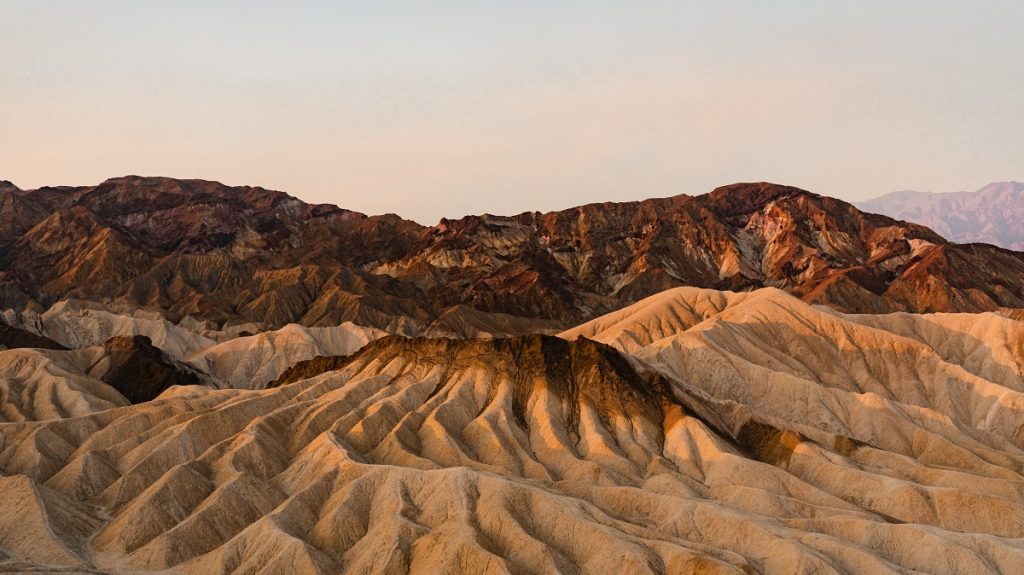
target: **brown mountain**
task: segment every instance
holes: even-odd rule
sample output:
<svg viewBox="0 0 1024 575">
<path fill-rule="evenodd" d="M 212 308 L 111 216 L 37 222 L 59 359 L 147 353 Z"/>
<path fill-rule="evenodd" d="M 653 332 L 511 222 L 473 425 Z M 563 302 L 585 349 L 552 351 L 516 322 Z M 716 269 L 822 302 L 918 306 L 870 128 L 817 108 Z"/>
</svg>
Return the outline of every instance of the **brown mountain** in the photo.
<svg viewBox="0 0 1024 575">
<path fill-rule="evenodd" d="M 67 297 L 161 309 L 171 320 L 189 315 L 221 325 L 258 321 L 274 328 L 290 322 L 331 326 L 347 321 L 409 334 L 421 333 L 457 306 L 481 312 L 472 319 L 475 330 L 508 332 L 508 315 L 547 320 L 544 328 L 586 320 L 667 288 L 681 285 L 738 290 L 774 285 L 809 301 L 853 312 L 916 311 L 974 311 L 1024 307 L 1024 255 L 989 245 L 953 245 L 925 227 L 859 211 L 848 203 L 790 187 L 764 183 L 728 185 L 705 195 L 598 204 L 544 214 L 533 212 L 510 217 L 472 216 L 425 227 L 394 215 L 368 216 L 327 205 L 310 205 L 280 192 L 201 181 L 130 176 L 90 187 L 20 190 L 6 182 L 0 189 L 4 225 L 0 229 L 0 308 L 44 308 Z M 530 332 L 529 321 L 514 328 Z"/>
</svg>

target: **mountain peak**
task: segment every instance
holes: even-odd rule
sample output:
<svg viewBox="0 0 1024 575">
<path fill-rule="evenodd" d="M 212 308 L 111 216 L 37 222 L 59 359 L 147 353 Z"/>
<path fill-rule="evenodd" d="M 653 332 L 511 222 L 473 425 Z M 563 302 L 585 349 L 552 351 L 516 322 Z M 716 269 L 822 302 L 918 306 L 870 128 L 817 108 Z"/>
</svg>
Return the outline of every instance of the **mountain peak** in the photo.
<svg viewBox="0 0 1024 575">
<path fill-rule="evenodd" d="M 489 373 L 507 370 L 517 375 L 507 381 L 513 398 L 512 411 L 521 424 L 525 424 L 528 399 L 542 388 L 553 398 L 567 406 L 578 406 L 581 402 L 589 404 L 603 417 L 610 418 L 660 414 L 659 402 L 668 397 L 661 380 L 640 375 L 616 349 L 606 344 L 580 337 L 571 341 L 550 335 L 530 334 L 518 337 L 489 339 L 409 338 L 391 335 L 371 342 L 350 356 L 318 358 L 302 364 L 270 384 L 271 388 L 339 369 L 360 369 L 367 365 L 452 365 L 461 370 L 476 370 Z M 568 413 L 571 428 L 579 424 L 578 413 Z"/>
<path fill-rule="evenodd" d="M 799 188 L 767 182 L 757 182 L 755 183 L 736 183 L 716 188 L 707 195 L 713 206 L 724 215 L 739 215 L 753 212 L 758 210 L 770 203 L 781 199 L 795 197 L 803 197 L 820 198 L 821 196 Z"/>
<path fill-rule="evenodd" d="M 773 199 L 784 196 L 801 195 L 820 197 L 816 194 L 797 187 L 769 182 L 761 181 L 763 182 L 739 182 L 717 187 L 708 194 L 717 196 L 730 195 L 739 195 Z"/>
<path fill-rule="evenodd" d="M 858 207 L 864 210 L 927 226 L 952 241 L 964 243 L 986 243 L 1014 250 L 1024 250 L 1024 183 L 1012 181 L 990 183 L 974 192 L 962 192 L 940 193 L 903 191 L 890 193 L 871 200 L 856 203 Z"/>
</svg>

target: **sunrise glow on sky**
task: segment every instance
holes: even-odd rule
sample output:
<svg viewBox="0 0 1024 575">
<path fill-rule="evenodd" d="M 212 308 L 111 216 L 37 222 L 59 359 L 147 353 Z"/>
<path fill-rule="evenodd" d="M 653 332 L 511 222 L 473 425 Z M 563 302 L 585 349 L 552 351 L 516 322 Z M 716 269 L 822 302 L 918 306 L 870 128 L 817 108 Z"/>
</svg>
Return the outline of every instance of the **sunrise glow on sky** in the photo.
<svg viewBox="0 0 1024 575">
<path fill-rule="evenodd" d="M 127 174 L 192 177 L 280 189 L 312 202 L 327 202 L 369 213 L 395 212 L 426 224 L 471 213 L 558 209 L 589 202 L 701 193 L 728 182 L 769 180 L 855 201 L 899 189 L 943 191 L 972 190 L 994 180 L 1024 179 L 1024 41 L 1019 31 L 1024 15 L 1022 2 L 619 2 L 188 2 L 146 3 L 102 0 L 94 2 L 0 2 L 0 175 L 25 189 L 45 185 L 84 185 Z"/>
</svg>

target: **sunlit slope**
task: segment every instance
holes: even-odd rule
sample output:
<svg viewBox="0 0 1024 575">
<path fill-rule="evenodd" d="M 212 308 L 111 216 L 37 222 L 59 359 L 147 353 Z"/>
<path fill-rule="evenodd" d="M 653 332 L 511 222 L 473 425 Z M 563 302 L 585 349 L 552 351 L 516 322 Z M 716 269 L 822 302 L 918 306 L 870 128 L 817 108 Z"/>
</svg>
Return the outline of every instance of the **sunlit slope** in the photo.
<svg viewBox="0 0 1024 575">
<path fill-rule="evenodd" d="M 96 346 L 75 350 L 60 350 L 31 348 L 0 350 L 0 421 L 26 421 L 83 416 L 113 408 L 152 400 L 170 388 L 199 386 L 208 383 L 202 374 L 170 358 L 143 336 L 117 336 Z"/>
<path fill-rule="evenodd" d="M 658 367 L 681 376 L 679 382 L 660 376 L 600 343 L 535 336 L 464 342 L 388 337 L 368 344 L 341 369 L 267 391 L 217 390 L 170 393 L 155 401 L 78 418 L 0 426 L 0 488 L 26 510 L 25 525 L 47 536 L 29 538 L 0 513 L 0 544 L 10 566 L 75 566 L 116 571 L 394 573 L 716 573 L 954 573 L 1002 573 L 1024 570 L 1021 453 L 996 433 L 967 430 L 944 416 L 913 412 L 897 430 L 889 429 L 895 408 L 877 408 L 878 425 L 854 418 L 841 436 L 825 418 L 816 427 L 792 401 L 789 411 L 730 398 L 733 389 L 752 386 L 740 368 L 721 368 L 736 358 Z M 673 338 L 643 351 L 652 362 L 673 349 Z M 791 365 L 765 385 L 784 385 L 799 379 Z M 962 433 L 960 448 L 945 445 L 937 430 Z M 869 443 L 851 436 L 889 433 L 891 441 Z M 836 400 L 836 418 L 846 403 Z"/>
<path fill-rule="evenodd" d="M 35 349 L 0 350 L 0 422 L 34 420 L 81 416 L 129 404 L 127 399 L 97 376 L 88 374 L 88 367 L 100 361 L 104 355 L 101 347 L 82 350 L 66 351 Z"/>
<path fill-rule="evenodd" d="M 1024 519 L 1003 498 L 1018 499 L 1022 456 L 1024 324 L 994 314 L 846 315 L 807 305 L 781 292 L 761 290 L 752 294 L 721 294 L 697 290 L 673 290 L 643 301 L 613 317 L 600 319 L 563 334 L 567 337 L 586 335 L 632 351 L 648 365 L 672 379 L 675 393 L 701 404 L 707 413 L 738 434 L 750 417 L 843 452 L 853 467 L 834 474 L 835 466 L 812 459 L 800 441 L 785 451 L 786 470 L 851 502 L 902 521 L 920 522 L 918 513 L 907 514 L 906 505 L 914 505 L 938 524 L 956 530 L 994 531 L 1016 536 L 1024 533 Z M 695 320 L 666 324 L 664 317 L 693 317 L 693 309 L 704 309 Z M 1009 480 L 1002 488 L 993 487 L 992 479 Z"/>
</svg>

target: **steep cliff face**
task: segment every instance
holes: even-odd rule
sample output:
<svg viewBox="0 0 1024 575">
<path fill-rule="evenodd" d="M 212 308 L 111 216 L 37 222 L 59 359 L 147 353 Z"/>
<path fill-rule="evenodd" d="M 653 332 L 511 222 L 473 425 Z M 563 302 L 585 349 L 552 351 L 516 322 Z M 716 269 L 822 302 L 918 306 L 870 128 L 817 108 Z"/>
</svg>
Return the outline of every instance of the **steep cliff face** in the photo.
<svg viewBox="0 0 1024 575">
<path fill-rule="evenodd" d="M 0 205 L 14 216 L 3 231 L 7 248 L 0 255 L 0 307 L 42 309 L 63 298 L 72 297 L 156 308 L 173 320 L 189 315 L 222 326 L 256 322 L 276 328 L 292 322 L 315 326 L 338 325 L 346 321 L 410 335 L 432 331 L 458 334 L 460 330 L 507 335 L 568 326 L 623 306 L 664 289 L 684 285 L 721 289 L 780 287 L 808 301 L 856 312 L 907 311 L 976 311 L 1024 307 L 1024 256 L 1014 252 L 950 244 L 927 228 L 862 212 L 847 203 L 794 188 L 764 183 L 730 185 L 704 195 L 589 205 L 553 213 L 526 213 L 510 217 L 472 216 L 426 228 L 392 215 L 369 217 L 330 206 L 307 204 L 279 192 L 200 181 L 129 177 L 113 179 L 94 187 L 21 191 L 9 185 L 0 192 Z M 506 315 L 545 320 L 547 324 L 512 322 Z"/>
</svg>

